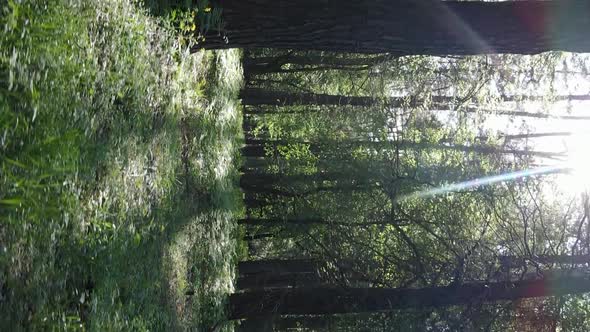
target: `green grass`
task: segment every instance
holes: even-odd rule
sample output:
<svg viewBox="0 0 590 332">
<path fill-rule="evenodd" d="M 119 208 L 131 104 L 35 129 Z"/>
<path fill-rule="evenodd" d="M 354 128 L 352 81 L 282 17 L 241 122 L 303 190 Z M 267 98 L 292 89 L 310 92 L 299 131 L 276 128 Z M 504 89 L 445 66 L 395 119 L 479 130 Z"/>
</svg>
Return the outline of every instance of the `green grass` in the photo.
<svg viewBox="0 0 590 332">
<path fill-rule="evenodd" d="M 240 54 L 236 51 L 189 53 L 167 22 L 149 15 L 138 3 L 128 0 L 105 0 L 96 2 L 59 0 L 9 1 L 1 7 L 0 62 L 0 294 L 0 330 L 188 330 L 207 331 L 225 320 L 225 301 L 232 288 L 235 262 L 238 258 L 236 216 L 242 213 L 239 191 L 235 189 L 241 127 L 237 94 L 241 84 Z M 233 330 L 231 323 L 222 323 L 223 330 Z"/>
</svg>

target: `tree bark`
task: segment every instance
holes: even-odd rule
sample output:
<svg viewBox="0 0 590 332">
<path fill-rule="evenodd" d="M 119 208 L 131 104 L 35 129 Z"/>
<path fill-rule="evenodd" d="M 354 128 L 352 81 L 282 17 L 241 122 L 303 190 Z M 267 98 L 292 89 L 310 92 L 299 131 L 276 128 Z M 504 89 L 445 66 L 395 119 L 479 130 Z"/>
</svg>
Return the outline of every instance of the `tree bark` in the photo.
<svg viewBox="0 0 590 332">
<path fill-rule="evenodd" d="M 488 2 L 388 0 L 350 0 L 346 2 L 335 0 L 220 0 L 224 13 L 224 38 L 211 36 L 194 48 L 274 48 L 337 51 L 365 53 L 389 53 L 396 56 L 413 55 L 462 55 L 498 53 L 535 54 L 553 50 L 580 52 L 590 51 L 590 40 L 585 32 L 590 30 L 590 2 L 582 0 L 556 1 L 520 1 Z"/>
<path fill-rule="evenodd" d="M 246 261 L 238 262 L 238 270 L 240 275 L 256 274 L 263 273 L 272 273 L 276 274 L 285 273 L 302 273 L 315 272 L 317 269 L 317 261 L 310 259 L 302 259 L 284 260 L 272 259 L 270 260 Z"/>
<path fill-rule="evenodd" d="M 256 289 L 273 288 L 305 287 L 318 287 L 321 285 L 322 281 L 317 273 L 313 272 L 305 272 L 301 273 L 264 273 L 239 277 L 236 285 L 238 289 L 243 290 L 249 289 L 250 290 Z"/>
<path fill-rule="evenodd" d="M 255 66 L 265 66 L 278 63 L 282 65 L 289 64 L 303 66 L 322 66 L 326 65 L 330 66 L 347 67 L 370 66 L 390 60 L 394 57 L 388 54 L 383 55 L 375 56 L 352 57 L 323 55 L 296 55 L 280 56 L 255 57 L 245 58 L 244 63 L 244 67 Z"/>
<path fill-rule="evenodd" d="M 531 262 L 543 264 L 586 264 L 590 263 L 590 255 L 542 255 L 531 258 L 527 257 L 528 258 L 513 256 L 500 256 L 500 260 L 504 265 L 515 268 L 527 266 L 527 262 Z"/>
<path fill-rule="evenodd" d="M 349 96 L 338 95 L 303 93 L 293 93 L 285 91 L 271 91 L 266 89 L 249 87 L 244 89 L 240 93 L 240 97 L 244 105 L 258 106 L 263 105 L 291 106 L 294 105 L 339 105 L 362 106 L 369 106 L 381 104 L 391 107 L 401 107 L 408 106 L 415 107 L 425 103 L 425 100 L 419 100 L 416 96 L 396 97 Z M 549 98 L 545 96 L 525 95 L 500 96 L 500 101 L 505 102 L 530 101 L 542 101 Z M 435 95 L 429 97 L 429 102 L 436 106 L 447 106 L 461 99 L 454 96 L 447 96 Z M 557 101 L 586 101 L 590 100 L 590 95 L 560 95 L 550 99 Z"/>
<path fill-rule="evenodd" d="M 338 147 L 340 150 L 361 147 L 370 148 L 379 151 L 396 148 L 400 149 L 423 150 L 443 150 L 458 151 L 485 154 L 512 154 L 518 156 L 534 156 L 544 158 L 557 159 L 567 156 L 564 152 L 539 151 L 529 150 L 518 150 L 493 146 L 494 145 L 478 144 L 474 145 L 421 142 L 372 141 L 358 140 L 323 142 L 294 141 L 284 140 L 246 140 L 246 144 L 242 149 L 243 155 L 247 157 L 263 157 L 267 154 L 265 149 L 275 150 L 278 145 L 297 144 L 308 144 L 310 151 L 316 154 L 323 154 L 334 150 L 330 147 Z"/>
<path fill-rule="evenodd" d="M 292 175 L 274 174 L 269 174 L 267 173 L 263 174 L 249 173 L 243 174 L 240 178 L 240 185 L 242 188 L 261 187 L 267 187 L 274 184 L 284 184 L 291 185 L 295 183 L 309 183 L 327 181 L 334 181 L 354 178 L 352 174 L 341 172 L 320 172 L 322 173 L 308 174 L 296 174 Z"/>
<path fill-rule="evenodd" d="M 244 236 L 244 240 L 246 241 L 250 241 L 255 240 L 268 238 L 272 238 L 276 235 L 273 233 L 262 233 L 260 234 L 248 234 Z"/>
<path fill-rule="evenodd" d="M 512 134 L 498 134 L 497 138 L 507 141 L 523 139 L 525 140 L 538 138 L 557 137 L 568 137 L 572 135 L 572 132 L 542 132 L 540 133 L 534 133 Z M 489 140 L 492 137 L 488 136 L 477 136 L 477 139 L 485 141 Z"/>
<path fill-rule="evenodd" d="M 250 218 L 239 219 L 237 224 L 257 226 L 273 226 L 296 225 L 332 225 L 350 227 L 357 227 L 375 225 L 401 225 L 405 226 L 411 222 L 405 219 L 396 220 L 398 219 L 377 221 L 353 222 L 337 221 L 333 221 L 317 218 L 295 219 L 292 218 L 288 219 L 284 219 L 270 218 L 266 219 Z"/>
<path fill-rule="evenodd" d="M 245 320 L 238 328 L 238 332 L 256 332 L 289 331 L 295 331 L 299 332 L 306 331 L 324 331 L 330 328 L 330 321 L 328 317 L 322 316 L 302 316 L 280 317 L 269 316 L 258 318 Z"/>
<path fill-rule="evenodd" d="M 234 294 L 230 296 L 230 319 L 237 319 L 271 314 L 286 315 L 316 315 L 373 312 L 385 312 L 402 309 L 433 307 L 443 307 L 453 305 L 464 305 L 503 301 L 512 301 L 527 298 L 554 296 L 585 293 L 590 291 L 590 279 L 583 277 L 563 277 L 556 280 L 531 280 L 512 282 L 503 282 L 483 284 L 466 284 L 459 286 L 435 287 L 415 289 L 367 288 L 297 288 L 285 290 L 268 290 Z"/>
<path fill-rule="evenodd" d="M 309 72 L 327 70 L 360 71 L 369 69 L 376 65 L 391 59 L 392 57 L 388 54 L 384 55 L 358 58 L 341 56 L 340 57 L 332 56 L 309 55 L 305 56 L 299 55 L 295 56 L 281 55 L 274 57 L 266 57 L 244 58 L 244 68 L 245 76 L 250 77 L 254 75 L 260 75 L 276 73 L 290 73 Z M 292 66 L 289 68 L 282 68 L 288 64 Z"/>
<path fill-rule="evenodd" d="M 541 119 L 550 119 L 573 120 L 590 120 L 590 116 L 568 115 L 555 115 L 543 113 L 537 113 L 522 111 L 495 110 L 480 110 L 473 108 L 468 108 L 460 110 L 461 112 L 470 113 L 478 113 L 488 115 L 512 116 L 515 117 L 523 117 Z M 445 111 L 450 112 L 450 109 L 443 109 L 439 110 L 434 111 Z M 273 113 L 271 111 L 267 113 Z"/>
</svg>

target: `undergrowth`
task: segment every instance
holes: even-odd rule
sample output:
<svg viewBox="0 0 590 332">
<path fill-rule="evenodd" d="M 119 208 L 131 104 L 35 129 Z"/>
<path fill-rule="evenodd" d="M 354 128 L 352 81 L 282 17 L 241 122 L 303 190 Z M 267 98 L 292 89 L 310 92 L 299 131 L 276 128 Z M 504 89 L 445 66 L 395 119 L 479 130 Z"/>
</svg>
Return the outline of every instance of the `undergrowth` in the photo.
<svg viewBox="0 0 590 332">
<path fill-rule="evenodd" d="M 187 43 L 169 21 L 152 16 L 140 4 L 129 0 L 106 0 L 95 2 L 68 0 L 10 0 L 0 8 L 0 146 L 0 330 L 208 330 L 224 321 L 225 298 L 232 290 L 233 269 L 236 258 L 234 218 L 242 211 L 235 185 L 240 127 L 236 97 L 242 81 L 238 51 L 189 53 Z"/>
</svg>

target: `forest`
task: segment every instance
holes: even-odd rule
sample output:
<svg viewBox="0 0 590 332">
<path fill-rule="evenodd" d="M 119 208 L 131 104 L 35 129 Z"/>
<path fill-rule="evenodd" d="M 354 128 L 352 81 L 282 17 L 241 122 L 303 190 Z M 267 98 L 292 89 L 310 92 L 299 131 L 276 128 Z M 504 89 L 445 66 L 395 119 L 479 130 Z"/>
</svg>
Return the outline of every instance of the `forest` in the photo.
<svg viewBox="0 0 590 332">
<path fill-rule="evenodd" d="M 590 2 L 579 0 L 516 1 L 362 0 L 218 0 L 104 0 L 93 4 L 76 0 L 9 1 L 0 5 L 0 260 L 0 330 L 231 331 L 587 331 L 590 324 L 590 156 L 588 152 L 590 89 Z"/>
</svg>

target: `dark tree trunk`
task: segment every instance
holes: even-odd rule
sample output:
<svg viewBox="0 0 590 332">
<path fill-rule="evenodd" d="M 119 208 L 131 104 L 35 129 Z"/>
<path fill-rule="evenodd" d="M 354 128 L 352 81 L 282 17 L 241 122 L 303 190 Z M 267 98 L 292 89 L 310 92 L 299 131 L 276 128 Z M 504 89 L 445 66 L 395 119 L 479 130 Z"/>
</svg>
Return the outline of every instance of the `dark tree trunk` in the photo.
<svg viewBox="0 0 590 332">
<path fill-rule="evenodd" d="M 259 226 L 272 226 L 295 225 L 300 225 L 321 224 L 325 224 L 328 222 L 323 219 L 312 218 L 304 219 L 268 219 L 248 218 L 238 220 L 238 224 L 244 225 Z"/>
<path fill-rule="evenodd" d="M 303 105 L 339 105 L 362 106 L 369 106 L 381 103 L 385 103 L 390 106 L 395 107 L 400 107 L 408 103 L 409 98 L 392 97 L 390 98 L 380 98 L 364 96 L 350 96 L 304 93 L 292 93 L 284 91 L 271 91 L 260 88 L 246 88 L 241 91 L 240 96 L 244 105 L 250 105 L 254 106 L 263 105 L 276 105 L 280 106 Z M 433 102 L 440 100 L 448 103 L 454 99 L 453 97 L 441 97 L 439 98 L 434 98 Z M 414 100 L 413 104 L 416 104 Z"/>
<path fill-rule="evenodd" d="M 542 138 L 551 137 L 567 137 L 573 134 L 570 132 L 544 132 L 540 133 L 536 133 L 514 134 L 501 134 L 497 137 L 506 141 L 523 139 L 527 140 L 528 139 Z M 486 141 L 490 139 L 490 136 L 477 136 L 477 139 L 480 140 Z"/>
<path fill-rule="evenodd" d="M 526 258 L 514 256 L 500 256 L 500 260 L 504 266 L 515 267 L 522 267 L 527 265 L 527 263 L 554 264 L 590 264 L 590 255 L 541 255 L 533 258 Z"/>
<path fill-rule="evenodd" d="M 294 316 L 290 317 L 283 317 L 276 320 L 274 326 L 279 331 L 306 331 L 310 330 L 315 331 L 322 331 L 328 329 L 330 325 L 330 321 L 328 317 L 324 316 Z"/>
<path fill-rule="evenodd" d="M 238 263 L 238 271 L 240 275 L 267 273 L 272 273 L 276 274 L 285 273 L 308 273 L 317 271 L 317 267 L 318 265 L 316 261 L 311 259 L 304 259 L 282 260 L 274 259 L 272 260 L 244 261 Z"/>
<path fill-rule="evenodd" d="M 260 234 L 248 234 L 244 236 L 244 240 L 246 241 L 250 241 L 255 240 L 268 238 L 272 238 L 276 235 L 273 233 L 262 233 Z"/>
<path fill-rule="evenodd" d="M 354 57 L 321 55 L 297 55 L 262 57 L 245 58 L 244 63 L 244 67 L 255 66 L 266 66 L 279 63 L 282 66 L 288 64 L 303 66 L 315 66 L 346 67 L 366 67 L 375 65 L 392 59 L 392 55 L 384 54 L 385 55 L 373 56 Z"/>
<path fill-rule="evenodd" d="M 250 77 L 254 75 L 260 75 L 278 73 L 291 73 L 310 72 L 324 70 L 343 70 L 356 71 L 367 70 L 378 64 L 393 58 L 388 54 L 371 57 L 362 57 L 358 58 L 314 55 L 304 55 L 290 56 L 286 55 L 271 57 L 244 58 L 244 68 L 245 76 Z M 290 68 L 282 68 L 287 64 L 292 65 Z"/>
<path fill-rule="evenodd" d="M 267 316 L 267 317 L 248 319 L 242 322 L 238 328 L 238 332 L 261 332 L 284 331 L 295 331 L 299 332 L 304 331 L 324 331 L 330 327 L 330 321 L 328 317 L 322 316 L 301 316 L 281 317 Z"/>
<path fill-rule="evenodd" d="M 465 1 L 363 0 L 322 0 L 221 0 L 220 4 L 224 11 L 225 33 L 226 40 L 212 36 L 194 48 L 268 48 L 301 49 L 369 53 L 389 53 L 396 56 L 419 54 L 426 55 L 510 53 L 519 54 L 534 54 L 552 50 L 579 52 L 590 52 L 590 40 L 585 32 L 590 30 L 590 2 L 583 0 L 555 1 L 517 1 L 495 2 Z"/>
<path fill-rule="evenodd" d="M 291 144 L 304 144 L 308 145 L 311 152 L 319 155 L 333 153 L 335 147 L 339 150 L 346 151 L 358 147 L 370 148 L 379 151 L 396 148 L 400 149 L 423 150 L 441 150 L 460 151 L 469 153 L 492 154 L 512 154 L 518 156 L 533 156 L 545 158 L 556 159 L 561 158 L 566 156 L 564 152 L 539 151 L 529 150 L 518 150 L 483 144 L 472 145 L 458 144 L 451 144 L 423 142 L 418 143 L 405 141 L 400 142 L 392 141 L 376 141 L 354 140 L 341 141 L 319 142 L 279 140 L 246 140 L 246 144 L 242 149 L 243 155 L 249 157 L 264 157 L 267 149 L 274 151 L 277 146 Z"/>
<path fill-rule="evenodd" d="M 260 317 L 244 320 L 239 326 L 237 330 L 239 332 L 274 332 L 274 323 L 275 317 L 270 315 L 265 317 Z"/>
<path fill-rule="evenodd" d="M 291 185 L 295 183 L 309 183 L 325 181 L 334 181 L 353 178 L 354 175 L 343 172 L 321 172 L 323 173 L 309 174 L 297 174 L 293 175 L 273 174 L 259 174 L 251 173 L 243 174 L 240 178 L 240 185 L 242 188 L 259 187 L 267 187 L 274 184 L 284 184 Z"/>
<path fill-rule="evenodd" d="M 464 305 L 503 301 L 512 301 L 527 298 L 555 296 L 586 293 L 590 291 L 590 280 L 586 278 L 574 277 L 564 277 L 557 280 L 530 280 L 507 283 L 503 282 L 483 284 L 466 284 L 459 286 L 435 287 L 416 289 L 360 288 L 297 288 L 285 290 L 272 290 L 256 291 L 230 295 L 230 319 L 236 319 L 260 316 L 268 314 L 287 315 L 318 315 L 348 313 L 375 312 L 384 312 L 402 309 Z"/>
<path fill-rule="evenodd" d="M 281 108 L 273 106 L 269 106 L 265 107 L 257 105 L 258 106 L 248 105 L 244 105 L 244 114 L 250 116 L 255 115 L 259 115 L 261 116 L 269 114 L 301 114 L 315 112 L 319 112 L 323 110 L 319 107 L 307 107 L 304 109 L 299 109 Z"/>
<path fill-rule="evenodd" d="M 305 272 L 303 273 L 281 273 L 277 274 L 273 273 L 263 273 L 239 277 L 237 281 L 237 288 L 241 290 L 249 289 L 250 290 L 256 289 L 273 288 L 306 287 L 317 287 L 321 285 L 322 281 L 317 273 L 311 272 Z"/>
<path fill-rule="evenodd" d="M 242 186 L 242 190 L 246 192 L 272 196 L 296 198 L 314 194 L 329 192 L 336 193 L 362 191 L 366 191 L 374 188 L 378 188 L 380 186 L 375 182 L 371 183 L 351 183 L 339 184 L 327 186 L 321 185 L 314 188 L 302 190 L 293 189 L 289 190 L 270 187 L 262 187 L 252 186 L 246 187 Z"/>
<path fill-rule="evenodd" d="M 498 115 L 518 117 L 522 117 L 542 119 L 551 119 L 574 120 L 590 120 L 590 116 L 564 115 L 555 115 L 543 113 L 537 113 L 522 111 L 492 110 L 480 110 L 473 108 L 468 108 L 460 111 L 470 113 L 477 113 L 489 115 Z M 438 111 L 452 111 L 449 109 L 435 110 Z M 269 113 L 273 113 L 271 110 Z"/>
<path fill-rule="evenodd" d="M 239 219 L 237 224 L 257 226 L 273 226 L 296 225 L 333 225 L 351 227 L 357 227 L 373 225 L 406 225 L 411 222 L 408 220 L 390 220 L 357 222 L 331 221 L 317 218 L 295 219 L 289 218 L 291 219 L 263 219 L 247 218 L 245 219 Z"/>
<path fill-rule="evenodd" d="M 240 96 L 244 105 L 250 105 L 254 106 L 265 105 L 290 106 L 295 105 L 335 105 L 368 106 L 382 104 L 390 107 L 415 106 L 425 103 L 414 96 L 400 97 L 386 97 L 352 96 L 304 93 L 293 93 L 285 91 L 272 91 L 261 88 L 250 88 L 242 89 Z M 508 96 L 503 96 L 499 99 L 504 102 L 531 101 L 542 101 L 549 98 L 544 96 L 524 95 L 510 95 Z M 430 97 L 430 102 L 434 107 L 447 106 L 460 99 L 452 96 L 445 96 L 435 95 Z M 560 101 L 586 101 L 590 100 L 590 95 L 562 95 L 553 97 L 553 100 Z"/>
</svg>

